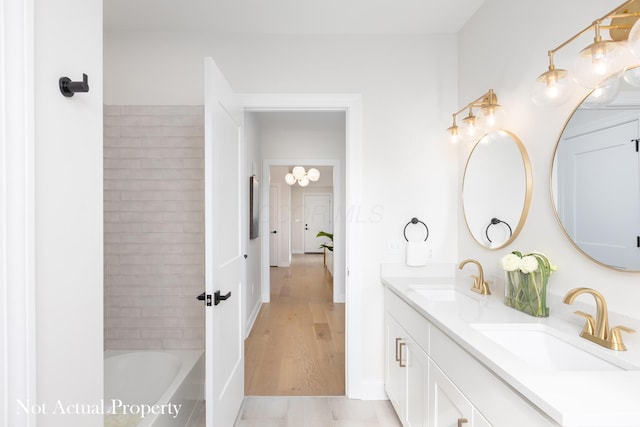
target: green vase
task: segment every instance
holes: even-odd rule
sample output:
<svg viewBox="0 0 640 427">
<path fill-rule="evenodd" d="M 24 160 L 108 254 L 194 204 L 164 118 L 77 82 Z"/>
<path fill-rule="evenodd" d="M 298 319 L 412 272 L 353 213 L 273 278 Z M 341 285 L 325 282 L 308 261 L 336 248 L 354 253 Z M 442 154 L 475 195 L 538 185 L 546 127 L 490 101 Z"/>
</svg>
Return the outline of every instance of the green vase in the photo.
<svg viewBox="0 0 640 427">
<path fill-rule="evenodd" d="M 546 304 L 547 300 L 546 296 L 548 276 L 544 278 L 540 271 L 530 273 L 524 273 L 520 271 L 507 271 L 505 274 L 505 304 L 510 307 L 536 317 L 548 317 L 549 310 Z"/>
</svg>

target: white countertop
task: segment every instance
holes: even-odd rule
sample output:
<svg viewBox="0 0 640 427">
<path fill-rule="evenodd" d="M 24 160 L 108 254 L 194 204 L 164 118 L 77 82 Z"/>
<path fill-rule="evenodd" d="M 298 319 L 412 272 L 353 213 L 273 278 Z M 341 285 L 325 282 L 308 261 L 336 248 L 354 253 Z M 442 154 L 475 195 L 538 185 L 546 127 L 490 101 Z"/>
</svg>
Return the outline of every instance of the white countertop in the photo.
<svg viewBox="0 0 640 427">
<path fill-rule="evenodd" d="M 552 307 L 549 318 L 536 318 L 503 305 L 503 295 L 482 296 L 469 290 L 471 279 L 466 280 L 468 287 L 456 287 L 454 278 L 448 275 L 425 277 L 404 275 L 390 276 L 397 273 L 392 269 L 383 269 L 382 283 L 395 293 L 463 348 L 559 424 L 565 426 L 640 426 L 640 347 L 636 336 L 623 334 L 628 351 L 621 352 L 606 349 L 579 337 L 585 320 L 574 315 L 575 319 L 565 317 L 577 309 L 595 314 L 595 309 L 588 307 L 572 306 L 565 309 L 558 307 L 556 316 Z M 631 370 L 592 371 L 547 370 L 533 367 L 470 325 L 478 323 L 521 323 L 546 325 L 561 333 L 564 340 L 595 355 Z M 470 298 L 462 298 L 452 301 L 429 301 L 413 290 L 410 286 L 431 287 L 453 287 Z"/>
</svg>

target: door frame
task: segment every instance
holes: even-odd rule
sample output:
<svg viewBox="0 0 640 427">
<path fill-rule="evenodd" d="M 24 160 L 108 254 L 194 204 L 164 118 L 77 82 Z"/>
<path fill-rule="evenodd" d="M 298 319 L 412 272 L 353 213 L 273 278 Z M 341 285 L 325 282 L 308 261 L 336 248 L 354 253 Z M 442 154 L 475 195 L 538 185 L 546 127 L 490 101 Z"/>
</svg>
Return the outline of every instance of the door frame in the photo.
<svg viewBox="0 0 640 427">
<path fill-rule="evenodd" d="M 5 295 L 0 304 L 0 311 L 6 315 L 0 321 L 0 341 L 11 344 L 0 351 L 0 383 L 6 384 L 0 391 L 0 420 L 11 426 L 36 426 L 37 411 L 16 411 L 16 401 L 36 403 L 36 297 L 35 262 L 36 258 L 35 209 L 35 99 L 34 95 L 35 81 L 35 8 L 33 0 L 24 0 L 21 5 L 13 4 L 3 8 L 0 23 L 4 37 L 0 37 L 0 93 L 0 128 L 5 129 L 0 134 L 0 185 L 4 187 L 0 195 L 0 239 L 5 243 L 0 249 L 0 294 Z"/>
<path fill-rule="evenodd" d="M 362 98 L 360 94 L 245 94 L 239 96 L 246 111 L 344 111 L 346 115 L 345 156 L 345 210 L 362 205 Z M 345 388 L 347 397 L 358 399 L 367 398 L 367 392 L 363 386 L 362 363 L 362 330 L 361 319 L 363 284 L 363 271 L 362 264 L 357 255 L 356 242 L 361 241 L 362 225 L 357 221 L 347 221 L 350 216 L 347 211 L 344 219 L 345 236 L 334 236 L 335 246 L 344 248 L 344 266 L 340 265 L 341 270 L 336 269 L 344 278 L 345 300 L 345 357 L 346 381 Z M 268 283 L 269 275 L 265 268 L 265 242 L 262 241 L 262 267 L 261 277 L 264 298 L 264 284 Z M 334 207 L 339 196 L 335 192 L 336 183 L 334 181 Z M 267 201 L 263 200 L 262 206 L 267 205 Z M 266 163 L 262 171 L 268 170 Z M 287 159 L 287 165 L 293 160 Z M 334 166 L 334 179 L 336 169 Z"/>
</svg>

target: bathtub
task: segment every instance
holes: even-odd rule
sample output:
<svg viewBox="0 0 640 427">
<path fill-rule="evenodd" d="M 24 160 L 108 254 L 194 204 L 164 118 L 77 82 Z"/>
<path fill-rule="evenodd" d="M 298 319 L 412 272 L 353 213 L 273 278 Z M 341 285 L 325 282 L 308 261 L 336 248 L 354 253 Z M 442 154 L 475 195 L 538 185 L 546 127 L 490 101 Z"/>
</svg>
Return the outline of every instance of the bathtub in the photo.
<svg viewBox="0 0 640 427">
<path fill-rule="evenodd" d="M 195 415 L 204 403 L 204 350 L 167 350 L 149 351 L 127 350 L 109 350 L 105 352 L 104 371 L 104 395 L 105 427 L 188 427 L 194 420 Z"/>
</svg>

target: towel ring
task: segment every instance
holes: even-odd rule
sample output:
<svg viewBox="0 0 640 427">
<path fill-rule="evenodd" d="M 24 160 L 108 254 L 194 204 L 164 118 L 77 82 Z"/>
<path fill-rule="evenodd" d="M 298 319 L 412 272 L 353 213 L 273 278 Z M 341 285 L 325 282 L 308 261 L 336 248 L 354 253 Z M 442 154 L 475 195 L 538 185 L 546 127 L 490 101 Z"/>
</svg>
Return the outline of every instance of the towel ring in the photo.
<svg viewBox="0 0 640 427">
<path fill-rule="evenodd" d="M 492 218 L 485 230 L 485 235 L 487 239 L 491 244 L 493 242 L 492 241 L 489 236 L 488 233 L 489 228 L 493 225 L 495 225 L 501 223 L 505 224 L 508 227 L 509 231 L 509 237 L 512 237 L 513 234 L 511 226 L 508 223 L 497 218 Z"/>
<path fill-rule="evenodd" d="M 408 242 L 409 241 L 406 235 L 406 231 L 407 227 L 411 224 L 416 224 L 420 223 L 425 227 L 426 231 L 426 236 L 424 240 L 426 242 L 429 236 L 429 230 L 426 224 L 422 221 L 421 221 L 414 217 L 415 218 L 412 218 L 410 222 L 409 222 L 405 225 L 403 233 L 406 241 Z"/>
</svg>

